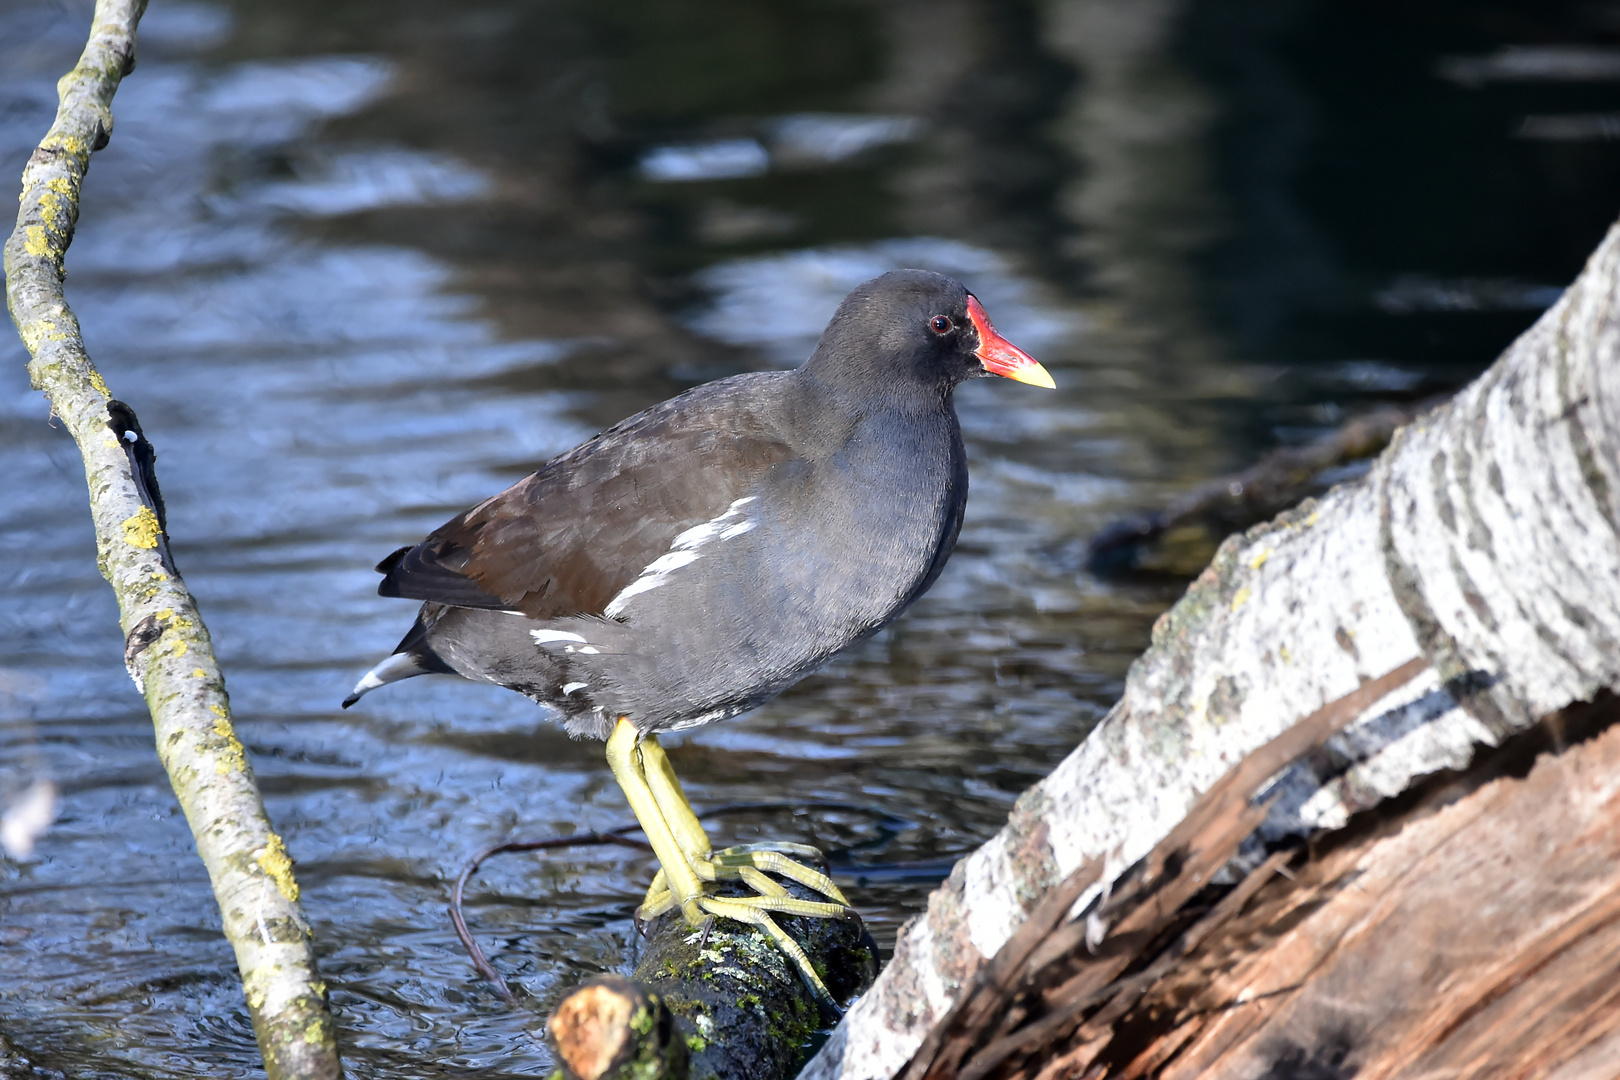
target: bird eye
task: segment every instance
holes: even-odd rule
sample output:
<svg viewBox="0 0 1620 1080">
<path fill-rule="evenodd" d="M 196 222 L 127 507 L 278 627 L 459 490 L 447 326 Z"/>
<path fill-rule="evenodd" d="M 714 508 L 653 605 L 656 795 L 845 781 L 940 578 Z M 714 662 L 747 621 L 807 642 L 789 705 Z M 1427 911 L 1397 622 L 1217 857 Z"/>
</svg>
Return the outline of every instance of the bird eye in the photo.
<svg viewBox="0 0 1620 1080">
<path fill-rule="evenodd" d="M 942 336 L 948 333 L 954 328 L 954 324 L 951 318 L 945 315 L 936 315 L 930 321 L 930 326 L 934 333 Z"/>
</svg>

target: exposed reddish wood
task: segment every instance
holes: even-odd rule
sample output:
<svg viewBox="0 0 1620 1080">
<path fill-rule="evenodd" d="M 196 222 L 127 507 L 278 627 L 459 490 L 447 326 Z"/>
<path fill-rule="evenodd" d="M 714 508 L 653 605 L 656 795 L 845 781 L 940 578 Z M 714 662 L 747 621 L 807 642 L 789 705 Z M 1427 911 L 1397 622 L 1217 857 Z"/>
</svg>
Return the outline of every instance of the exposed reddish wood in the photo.
<svg viewBox="0 0 1620 1080">
<path fill-rule="evenodd" d="M 687 1075 L 686 1044 L 674 1030 L 672 1017 L 657 994 L 624 977 L 613 975 L 595 978 L 574 989 L 560 1002 L 546 1026 L 563 1076 L 567 1080 L 683 1080 Z"/>
<path fill-rule="evenodd" d="M 1524 777 L 1510 774 L 1472 786 L 1468 774 L 1432 786 L 1427 797 L 1376 815 L 1323 850 L 1291 881 L 1273 880 L 1249 911 L 1220 929 L 1110 1033 L 1121 1044 L 1091 1056 L 1107 1066 L 1099 1075 L 1183 1080 L 1308 1074 L 1378 1080 L 1413 1077 L 1587 1080 L 1620 1076 L 1620 725 L 1620 706 L 1613 699 L 1543 722 L 1539 735 L 1556 751 L 1561 730 L 1600 732 L 1561 753 L 1544 753 Z M 1534 751 L 1512 745 L 1470 773 L 1519 769 Z"/>
</svg>

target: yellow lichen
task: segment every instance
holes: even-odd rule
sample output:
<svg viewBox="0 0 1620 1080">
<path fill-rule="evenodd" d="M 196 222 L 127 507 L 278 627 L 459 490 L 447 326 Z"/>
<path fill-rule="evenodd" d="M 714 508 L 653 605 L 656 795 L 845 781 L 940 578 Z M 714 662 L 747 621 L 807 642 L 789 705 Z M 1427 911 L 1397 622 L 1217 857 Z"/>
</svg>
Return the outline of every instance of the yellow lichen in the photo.
<svg viewBox="0 0 1620 1080">
<path fill-rule="evenodd" d="M 250 1009 L 257 1014 L 264 1007 L 267 997 L 263 984 L 262 976 L 256 977 L 251 975 L 244 979 L 244 990 Z"/>
<path fill-rule="evenodd" d="M 63 231 L 66 216 L 63 210 L 61 198 L 55 193 L 51 191 L 47 191 L 40 196 L 41 213 L 47 224 L 59 232 Z"/>
<path fill-rule="evenodd" d="M 1231 604 L 1231 610 L 1236 611 L 1247 602 L 1252 596 L 1252 591 L 1249 587 L 1245 586 L 1240 588 L 1233 597 Z"/>
<path fill-rule="evenodd" d="M 197 668 L 193 670 L 192 675 L 197 678 L 207 678 L 207 672 L 201 668 Z"/>
<path fill-rule="evenodd" d="M 256 861 L 263 871 L 275 881 L 279 892 L 290 902 L 297 902 L 299 895 L 299 888 L 292 874 L 292 863 L 282 839 L 277 833 L 271 831 L 266 846 L 256 856 Z"/>
<path fill-rule="evenodd" d="M 49 257 L 52 252 L 44 226 L 34 225 L 26 227 L 25 234 L 24 250 L 29 255 L 37 257 Z"/>
<path fill-rule="evenodd" d="M 245 773 L 247 769 L 245 749 L 236 734 L 224 707 L 215 704 L 208 707 L 216 716 L 213 726 L 214 733 L 225 741 L 226 745 L 219 753 L 216 765 L 216 774 L 223 776 L 233 772 Z"/>
<path fill-rule="evenodd" d="M 195 625 L 194 621 L 176 615 L 172 608 L 164 608 L 155 613 L 154 618 L 169 623 L 168 629 L 171 629 L 182 632 L 189 630 Z M 153 589 L 149 595 L 155 595 L 161 590 Z"/>
<path fill-rule="evenodd" d="M 88 377 L 91 384 L 99 393 L 108 398 L 112 396 L 109 388 L 99 371 L 92 369 Z"/>
<path fill-rule="evenodd" d="M 126 542 L 135 547 L 145 549 L 153 549 L 157 547 L 162 531 L 157 518 L 150 508 L 142 506 L 135 514 L 122 522 L 123 535 Z M 160 612 L 160 618 L 165 616 Z"/>
<path fill-rule="evenodd" d="M 1259 570 L 1269 559 L 1273 553 L 1272 549 L 1266 547 L 1249 562 L 1250 569 Z"/>
<path fill-rule="evenodd" d="M 326 1039 L 325 1023 L 321 1017 L 317 1016 L 309 1021 L 304 1030 L 304 1037 L 306 1042 L 312 1044 L 323 1044 Z"/>
<path fill-rule="evenodd" d="M 48 134 L 41 144 L 42 148 L 49 150 L 59 150 L 72 155 L 87 158 L 89 154 L 89 144 L 83 139 L 66 131 L 54 131 Z M 71 75 L 63 78 L 71 78 Z M 59 82 L 59 94 L 61 89 Z"/>
</svg>

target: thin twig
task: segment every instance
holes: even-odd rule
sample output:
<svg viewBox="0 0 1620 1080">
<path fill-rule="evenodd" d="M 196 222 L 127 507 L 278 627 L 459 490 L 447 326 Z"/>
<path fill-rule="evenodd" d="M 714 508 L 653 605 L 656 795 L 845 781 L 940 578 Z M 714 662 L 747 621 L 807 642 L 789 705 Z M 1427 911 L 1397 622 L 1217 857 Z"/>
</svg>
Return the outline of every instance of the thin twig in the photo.
<svg viewBox="0 0 1620 1080">
<path fill-rule="evenodd" d="M 551 850 L 581 846 L 612 844 L 651 851 L 651 844 L 621 835 L 638 827 L 631 825 L 605 833 L 595 832 L 531 841 L 511 841 L 493 845 L 480 851 L 462 868 L 454 887 L 448 912 L 455 930 L 477 971 L 491 983 L 508 1003 L 515 1003 L 516 999 L 505 980 L 489 962 L 467 926 L 463 912 L 463 895 L 466 882 L 485 860 L 497 854 L 522 851 Z"/>
</svg>

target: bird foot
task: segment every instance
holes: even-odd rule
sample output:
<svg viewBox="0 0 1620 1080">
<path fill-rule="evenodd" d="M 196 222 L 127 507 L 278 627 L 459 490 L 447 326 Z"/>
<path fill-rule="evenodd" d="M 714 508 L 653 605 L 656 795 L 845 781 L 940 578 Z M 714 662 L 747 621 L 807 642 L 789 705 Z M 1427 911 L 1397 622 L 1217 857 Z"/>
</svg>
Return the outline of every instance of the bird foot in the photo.
<svg viewBox="0 0 1620 1080">
<path fill-rule="evenodd" d="M 669 887 L 667 874 L 661 868 L 636 914 L 638 923 L 646 923 L 679 907 L 690 926 L 704 930 L 704 943 L 715 916 L 752 925 L 770 937 L 797 969 L 806 986 L 821 1003 L 840 1013 L 838 1006 L 801 947 L 771 918 L 772 913 L 814 918 L 859 918 L 840 890 L 825 874 L 789 858 L 788 854 L 820 858 L 820 851 L 807 845 L 763 843 L 735 846 L 686 860 L 700 883 L 696 895 L 679 896 Z M 768 877 L 765 871 L 776 873 L 827 896 L 832 902 L 807 900 L 792 896 L 785 887 Z M 714 896 L 707 884 L 722 880 L 739 880 L 755 891 L 753 896 Z"/>
</svg>

